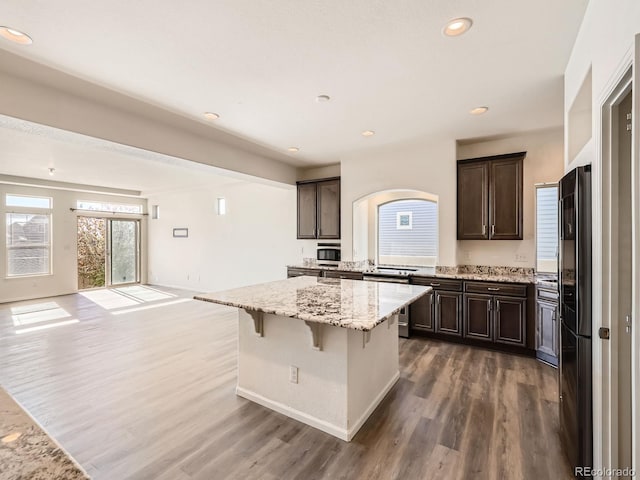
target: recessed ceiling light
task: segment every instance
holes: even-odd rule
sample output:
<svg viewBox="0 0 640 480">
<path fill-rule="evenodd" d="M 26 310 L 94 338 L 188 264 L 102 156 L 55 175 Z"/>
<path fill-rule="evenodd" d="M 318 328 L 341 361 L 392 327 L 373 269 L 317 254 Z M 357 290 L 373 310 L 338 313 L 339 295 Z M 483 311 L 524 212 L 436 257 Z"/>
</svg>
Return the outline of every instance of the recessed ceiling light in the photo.
<svg viewBox="0 0 640 480">
<path fill-rule="evenodd" d="M 321 103 L 327 102 L 330 100 L 330 96 L 326 95 L 320 95 L 316 97 L 316 102 Z"/>
<path fill-rule="evenodd" d="M 14 43 L 22 45 L 32 45 L 33 41 L 30 36 L 18 30 L 8 27 L 4 26 L 0 26 L 0 36 Z"/>
<path fill-rule="evenodd" d="M 369 137 L 375 135 L 375 132 L 371 130 L 366 130 L 362 132 L 361 131 L 362 136 Z"/>
<path fill-rule="evenodd" d="M 485 106 L 480 106 L 482 107 L 477 107 L 472 109 L 469 113 L 473 115 L 479 115 L 483 114 L 487 112 L 489 108 Z"/>
<path fill-rule="evenodd" d="M 299 148 L 297 147 L 295 147 L 291 146 L 293 147 L 288 147 L 287 151 L 288 150 L 290 152 L 295 153 L 299 151 Z"/>
<path fill-rule="evenodd" d="M 204 116 L 207 120 L 216 120 L 220 118 L 220 115 L 216 113 L 210 112 L 206 112 L 205 111 Z"/>
<path fill-rule="evenodd" d="M 53 176 L 55 172 L 55 168 L 51 167 L 49 169 L 48 167 L 49 175 L 52 176 Z"/>
<path fill-rule="evenodd" d="M 470 29 L 473 23 L 470 18 L 463 17 L 450 20 L 443 29 L 443 33 L 448 36 L 458 36 L 464 33 Z"/>
</svg>

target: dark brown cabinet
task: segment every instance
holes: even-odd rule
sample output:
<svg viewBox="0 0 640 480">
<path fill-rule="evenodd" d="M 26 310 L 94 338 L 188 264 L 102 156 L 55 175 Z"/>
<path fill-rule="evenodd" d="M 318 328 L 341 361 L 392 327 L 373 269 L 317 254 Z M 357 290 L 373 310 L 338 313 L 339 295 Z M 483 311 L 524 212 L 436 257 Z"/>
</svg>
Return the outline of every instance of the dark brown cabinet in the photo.
<svg viewBox="0 0 640 480">
<path fill-rule="evenodd" d="M 348 271 L 328 270 L 324 270 L 324 277 L 329 278 L 349 279 L 352 280 L 363 280 L 363 273 L 359 272 Z"/>
<path fill-rule="evenodd" d="M 536 313 L 536 355 L 538 359 L 557 367 L 558 363 L 558 334 L 559 328 L 558 324 L 559 312 L 557 287 L 553 288 L 538 286 L 537 290 Z"/>
<path fill-rule="evenodd" d="M 431 291 L 421 297 L 410 305 L 410 321 L 412 329 L 430 332 L 434 332 L 434 322 L 433 299 L 434 293 Z"/>
<path fill-rule="evenodd" d="M 466 338 L 470 338 L 487 341 L 493 341 L 492 316 L 491 311 L 492 297 L 487 295 L 466 294 L 464 298 L 464 320 L 465 328 L 464 333 Z"/>
<path fill-rule="evenodd" d="M 310 276 L 321 277 L 323 272 L 319 269 L 305 268 L 297 268 L 287 267 L 287 276 L 288 278 L 300 276 Z"/>
<path fill-rule="evenodd" d="M 462 281 L 458 280 L 444 279 L 416 276 L 411 279 L 412 284 L 431 286 L 433 290 L 412 304 L 410 311 L 410 320 L 412 328 L 419 331 L 434 332 L 447 335 L 462 336 Z"/>
<path fill-rule="evenodd" d="M 485 239 L 490 240 L 521 240 L 523 232 L 522 220 L 523 212 L 523 162 L 526 152 L 457 161 L 457 238 L 461 240 Z"/>
<path fill-rule="evenodd" d="M 526 347 L 526 333 L 527 289 L 526 285 L 499 284 L 480 282 L 465 282 L 464 307 L 464 330 L 466 338 L 522 347 Z"/>
<path fill-rule="evenodd" d="M 462 336 L 462 310 L 461 306 L 462 300 L 462 293 L 439 291 L 436 290 L 434 295 L 435 313 L 434 317 L 435 323 L 435 331 L 439 333 L 456 336 Z"/>
<path fill-rule="evenodd" d="M 327 180 L 298 182 L 297 187 L 297 239 L 340 239 L 340 178 L 325 179 Z"/>
</svg>

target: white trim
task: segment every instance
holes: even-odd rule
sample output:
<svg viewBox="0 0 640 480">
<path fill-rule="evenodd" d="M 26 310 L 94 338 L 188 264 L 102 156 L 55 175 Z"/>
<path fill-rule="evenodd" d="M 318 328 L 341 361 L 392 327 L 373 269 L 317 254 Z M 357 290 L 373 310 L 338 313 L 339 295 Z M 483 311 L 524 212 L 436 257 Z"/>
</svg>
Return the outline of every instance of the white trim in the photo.
<svg viewBox="0 0 640 480">
<path fill-rule="evenodd" d="M 612 223 L 617 212 L 612 210 L 612 173 L 613 143 L 611 137 L 613 123 L 612 110 L 634 79 L 629 74 L 633 66 L 633 49 L 629 49 L 597 102 L 597 109 L 593 118 L 595 133 L 594 137 L 593 188 L 592 202 L 593 242 L 592 306 L 593 316 L 592 330 L 593 416 L 593 460 L 595 468 L 610 468 L 617 464 L 618 455 L 617 444 L 618 437 L 617 400 L 617 322 L 612 322 L 617 310 L 617 304 L 612 300 L 615 293 L 617 276 L 613 270 L 616 259 L 616 251 L 612 247 L 616 238 L 612 228 Z M 610 340 L 600 340 L 598 333 L 600 327 L 610 328 Z M 635 150 L 632 146 L 632 167 L 635 162 Z M 636 310 L 634 298 L 633 303 L 634 316 Z M 632 190 L 638 186 L 632 185 Z"/>
<path fill-rule="evenodd" d="M 397 371 L 381 392 L 377 395 L 363 414 L 352 426 L 346 429 L 328 422 L 279 402 L 267 398 L 250 390 L 237 386 L 236 389 L 236 395 L 244 398 L 313 427 L 332 435 L 349 443 L 398 380 L 401 375 Z"/>
</svg>

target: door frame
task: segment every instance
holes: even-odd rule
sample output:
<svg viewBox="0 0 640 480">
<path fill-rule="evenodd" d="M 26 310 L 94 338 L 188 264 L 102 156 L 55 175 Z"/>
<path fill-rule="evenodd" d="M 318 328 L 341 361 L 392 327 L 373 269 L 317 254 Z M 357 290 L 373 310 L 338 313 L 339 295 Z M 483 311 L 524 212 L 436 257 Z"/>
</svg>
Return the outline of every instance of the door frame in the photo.
<svg viewBox="0 0 640 480">
<path fill-rule="evenodd" d="M 633 266 L 632 309 L 633 326 L 632 331 L 632 435 L 633 448 L 632 468 L 638 471 L 640 456 L 640 421 L 638 417 L 640 399 L 637 393 L 639 376 L 640 350 L 640 337 L 637 321 L 639 317 L 640 279 L 640 170 L 638 164 L 638 153 L 640 149 L 640 122 L 635 121 L 640 113 L 639 98 L 635 84 L 636 71 L 635 66 L 640 64 L 637 57 L 640 53 L 640 35 L 637 35 L 631 48 L 608 83 L 594 110 L 600 117 L 600 128 L 596 128 L 596 155 L 600 156 L 600 162 L 595 162 L 593 221 L 600 234 L 593 237 L 594 249 L 594 263 L 601 262 L 601 277 L 594 276 L 593 302 L 594 316 L 592 335 L 593 339 L 593 451 L 595 468 L 605 468 L 618 467 L 618 418 L 617 414 L 618 394 L 618 322 L 610 320 L 618 318 L 618 308 L 615 295 L 617 290 L 617 249 L 612 247 L 618 242 L 617 223 L 617 202 L 615 191 L 617 171 L 613 159 L 617 157 L 617 144 L 613 137 L 617 132 L 617 105 L 632 89 L 632 149 L 631 153 L 632 231 L 632 262 Z M 598 327 L 610 328 L 609 340 L 600 340 Z"/>
</svg>

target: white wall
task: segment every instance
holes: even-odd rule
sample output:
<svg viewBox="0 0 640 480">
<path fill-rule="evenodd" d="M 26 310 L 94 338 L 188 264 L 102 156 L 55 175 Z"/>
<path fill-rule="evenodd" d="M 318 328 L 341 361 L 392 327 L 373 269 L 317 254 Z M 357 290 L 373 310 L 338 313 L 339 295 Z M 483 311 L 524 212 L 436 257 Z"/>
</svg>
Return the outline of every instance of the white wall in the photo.
<svg viewBox="0 0 640 480">
<path fill-rule="evenodd" d="M 592 138 L 575 157 L 565 151 L 565 171 L 581 164 L 592 163 L 593 255 L 593 293 L 592 300 L 593 322 L 594 446 L 594 461 L 596 467 L 625 467 L 617 462 L 615 423 L 615 384 L 617 372 L 615 363 L 617 356 L 615 341 L 617 334 L 616 322 L 611 322 L 609 311 L 608 298 L 610 292 L 608 268 L 603 268 L 608 257 L 607 246 L 610 234 L 608 226 L 603 221 L 603 214 L 607 205 L 607 195 L 603 194 L 607 174 L 603 169 L 603 120 L 602 109 L 605 102 L 633 60 L 635 36 L 640 32 L 640 3 L 636 0 L 590 0 L 565 73 L 565 138 L 569 137 L 569 113 L 586 75 L 591 68 L 592 96 Z M 634 466 L 638 470 L 640 463 L 640 420 L 638 413 L 640 402 L 636 393 L 635 403 L 636 415 L 633 420 L 634 442 Z M 638 146 L 640 107 L 638 103 L 638 85 L 635 85 L 633 114 L 634 122 L 634 149 L 637 156 Z M 635 327 L 634 348 L 635 384 L 631 387 L 638 392 L 637 378 L 640 361 L 640 333 Z M 611 341 L 600 341 L 596 332 L 601 327 L 611 327 Z M 638 317 L 638 300 L 634 300 L 634 318 Z M 638 298 L 638 286 L 636 281 L 634 298 Z M 638 79 L 638 65 L 634 65 L 635 75 Z M 636 217 L 634 236 L 638 234 Z M 636 258 L 635 269 L 637 275 L 638 265 Z M 635 171 L 634 182 L 638 178 Z"/>
<path fill-rule="evenodd" d="M 149 221 L 149 282 L 153 284 L 172 286 L 206 292 L 214 291 L 286 278 L 286 264 L 300 263 L 302 256 L 296 238 L 296 188 L 290 185 L 276 186 L 241 181 L 207 188 L 151 195 L 148 200 L 149 206 L 160 205 L 160 219 Z M 227 199 L 227 214 L 223 216 L 216 213 L 216 201 L 219 196 Z M 172 238 L 172 228 L 185 227 L 189 229 L 189 238 Z"/>
<path fill-rule="evenodd" d="M 455 139 L 435 140 L 426 138 L 408 144 L 384 146 L 374 151 L 363 152 L 343 157 L 341 165 L 342 250 L 342 255 L 345 260 L 351 259 L 353 254 L 353 237 L 352 226 L 354 202 L 370 194 L 387 190 L 415 190 L 427 192 L 439 196 L 439 265 L 456 266 L 456 165 L 455 160 L 456 150 Z"/>
<path fill-rule="evenodd" d="M 68 209 L 76 207 L 77 200 L 95 200 L 118 203 L 141 204 L 146 212 L 146 200 L 142 198 L 127 197 L 75 191 L 4 184 L 0 183 L 0 247 L 0 303 L 5 302 L 53 296 L 73 293 L 77 291 L 77 214 Z M 52 226 L 52 275 L 6 278 L 6 228 L 5 213 L 13 210 L 5 205 L 5 197 L 6 193 L 37 196 L 53 197 Z M 141 224 L 143 246 L 145 241 L 146 229 L 146 217 L 143 217 Z M 143 248 L 142 267 L 143 273 L 146 260 Z M 51 186 L 55 182 L 46 182 Z M 0 182 L 4 178 L 0 174 Z"/>
<path fill-rule="evenodd" d="M 499 241 L 465 240 L 457 242 L 458 250 L 457 257 L 460 264 L 526 267 L 534 268 L 536 252 L 535 241 L 535 183 L 556 182 L 564 175 L 563 152 L 563 128 L 555 129 L 533 132 L 480 142 L 459 144 L 457 150 L 457 159 L 464 159 L 524 151 L 528 152 L 524 161 L 523 182 L 523 240 L 503 240 Z"/>
</svg>

